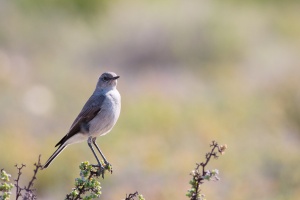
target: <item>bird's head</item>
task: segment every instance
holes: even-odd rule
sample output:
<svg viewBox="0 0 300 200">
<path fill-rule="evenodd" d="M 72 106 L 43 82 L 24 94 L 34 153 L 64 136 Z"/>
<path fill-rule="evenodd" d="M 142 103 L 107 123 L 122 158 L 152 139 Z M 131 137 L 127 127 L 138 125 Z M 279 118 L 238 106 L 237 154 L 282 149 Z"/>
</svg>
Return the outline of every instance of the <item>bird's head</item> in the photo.
<svg viewBox="0 0 300 200">
<path fill-rule="evenodd" d="M 117 79 L 121 76 L 117 76 L 114 72 L 106 72 L 104 73 L 100 76 L 97 84 L 97 88 L 102 89 L 107 89 L 116 87 L 117 83 Z"/>
</svg>

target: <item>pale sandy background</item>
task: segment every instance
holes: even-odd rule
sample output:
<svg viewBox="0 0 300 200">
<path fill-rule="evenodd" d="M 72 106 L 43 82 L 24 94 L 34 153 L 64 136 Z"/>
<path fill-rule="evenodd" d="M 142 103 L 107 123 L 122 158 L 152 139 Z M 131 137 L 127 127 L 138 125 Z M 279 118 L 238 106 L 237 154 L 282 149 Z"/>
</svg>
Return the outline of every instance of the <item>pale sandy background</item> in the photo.
<svg viewBox="0 0 300 200">
<path fill-rule="evenodd" d="M 246 200 L 250 199 L 279 200 L 298 199 L 300 194 L 300 81 L 300 2 L 295 0 L 280 1 L 272 0 L 177 0 L 151 1 L 129 0 L 125 1 L 35 0 L 22 1 L 12 0 L 0 0 L 0 166 L 16 177 L 16 170 L 13 166 L 17 163 L 28 164 L 21 179 L 27 184 L 32 172 L 32 165 L 41 153 L 43 162 L 53 153 L 55 145 L 67 131 L 83 105 L 94 89 L 98 76 L 105 71 L 113 71 L 120 75 L 119 90 L 122 95 L 122 111 L 118 123 L 110 134 L 98 139 L 98 143 L 114 168 L 114 175 L 107 175 L 102 184 L 102 199 L 121 199 L 131 192 L 139 191 L 148 200 L 184 199 L 190 178 L 189 174 L 196 162 L 202 161 L 205 153 L 209 150 L 208 144 L 213 140 L 227 144 L 229 148 L 224 156 L 210 163 L 209 168 L 220 170 L 221 181 L 206 183 L 202 190 L 210 200 Z M 79 171 L 78 166 L 81 161 L 89 160 L 94 164 L 95 160 L 86 143 L 81 143 L 67 148 L 48 169 L 40 172 L 35 185 L 39 200 L 64 199 L 66 193 L 70 192 Z"/>
</svg>

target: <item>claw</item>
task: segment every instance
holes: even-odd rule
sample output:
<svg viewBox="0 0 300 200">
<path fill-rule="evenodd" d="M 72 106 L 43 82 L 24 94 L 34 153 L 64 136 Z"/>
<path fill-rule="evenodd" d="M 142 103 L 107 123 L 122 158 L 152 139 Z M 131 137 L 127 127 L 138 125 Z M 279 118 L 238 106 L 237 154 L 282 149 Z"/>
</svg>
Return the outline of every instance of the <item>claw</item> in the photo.
<svg viewBox="0 0 300 200">
<path fill-rule="evenodd" d="M 97 173 L 96 171 L 97 175 L 98 176 L 102 175 L 103 180 L 104 179 L 104 175 L 105 169 L 102 165 L 92 164 L 92 167 L 97 168 Z"/>
<path fill-rule="evenodd" d="M 104 179 L 104 175 L 105 169 L 101 167 L 100 166 L 97 172 L 98 177 L 99 176 L 102 175 L 103 180 Z"/>
<path fill-rule="evenodd" d="M 113 170 L 112 165 L 110 163 L 106 162 L 105 165 L 105 169 L 111 173 L 112 175 Z"/>
<path fill-rule="evenodd" d="M 97 168 L 97 176 L 100 176 L 101 175 L 104 180 L 104 176 L 105 170 L 106 170 L 110 172 L 112 174 L 113 171 L 112 166 L 110 163 L 102 161 L 99 166 L 99 164 L 97 165 L 98 164 L 93 164 L 91 165 L 95 168 Z"/>
</svg>

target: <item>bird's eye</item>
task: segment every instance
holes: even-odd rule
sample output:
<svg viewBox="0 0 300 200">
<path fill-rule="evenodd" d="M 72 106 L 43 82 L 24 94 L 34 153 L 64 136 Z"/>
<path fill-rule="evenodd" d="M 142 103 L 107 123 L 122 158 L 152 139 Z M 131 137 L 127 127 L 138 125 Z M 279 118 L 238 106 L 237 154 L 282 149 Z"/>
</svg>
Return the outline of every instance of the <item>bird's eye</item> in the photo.
<svg viewBox="0 0 300 200">
<path fill-rule="evenodd" d="M 108 81 L 110 79 L 107 77 L 103 77 L 104 82 L 105 81 Z"/>
</svg>

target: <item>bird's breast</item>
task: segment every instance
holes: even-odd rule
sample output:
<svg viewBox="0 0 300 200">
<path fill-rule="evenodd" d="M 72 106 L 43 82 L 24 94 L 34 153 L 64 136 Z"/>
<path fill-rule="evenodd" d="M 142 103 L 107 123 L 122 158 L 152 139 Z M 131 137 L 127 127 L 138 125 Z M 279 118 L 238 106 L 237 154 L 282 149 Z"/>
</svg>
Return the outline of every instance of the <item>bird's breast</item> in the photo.
<svg viewBox="0 0 300 200">
<path fill-rule="evenodd" d="M 95 118 L 90 122 L 89 127 L 89 133 L 94 136 L 98 136 L 103 135 L 109 132 L 113 127 L 117 121 L 119 117 L 121 108 L 121 100 L 119 92 L 116 90 L 107 93 L 100 110 L 97 114 Z"/>
</svg>

